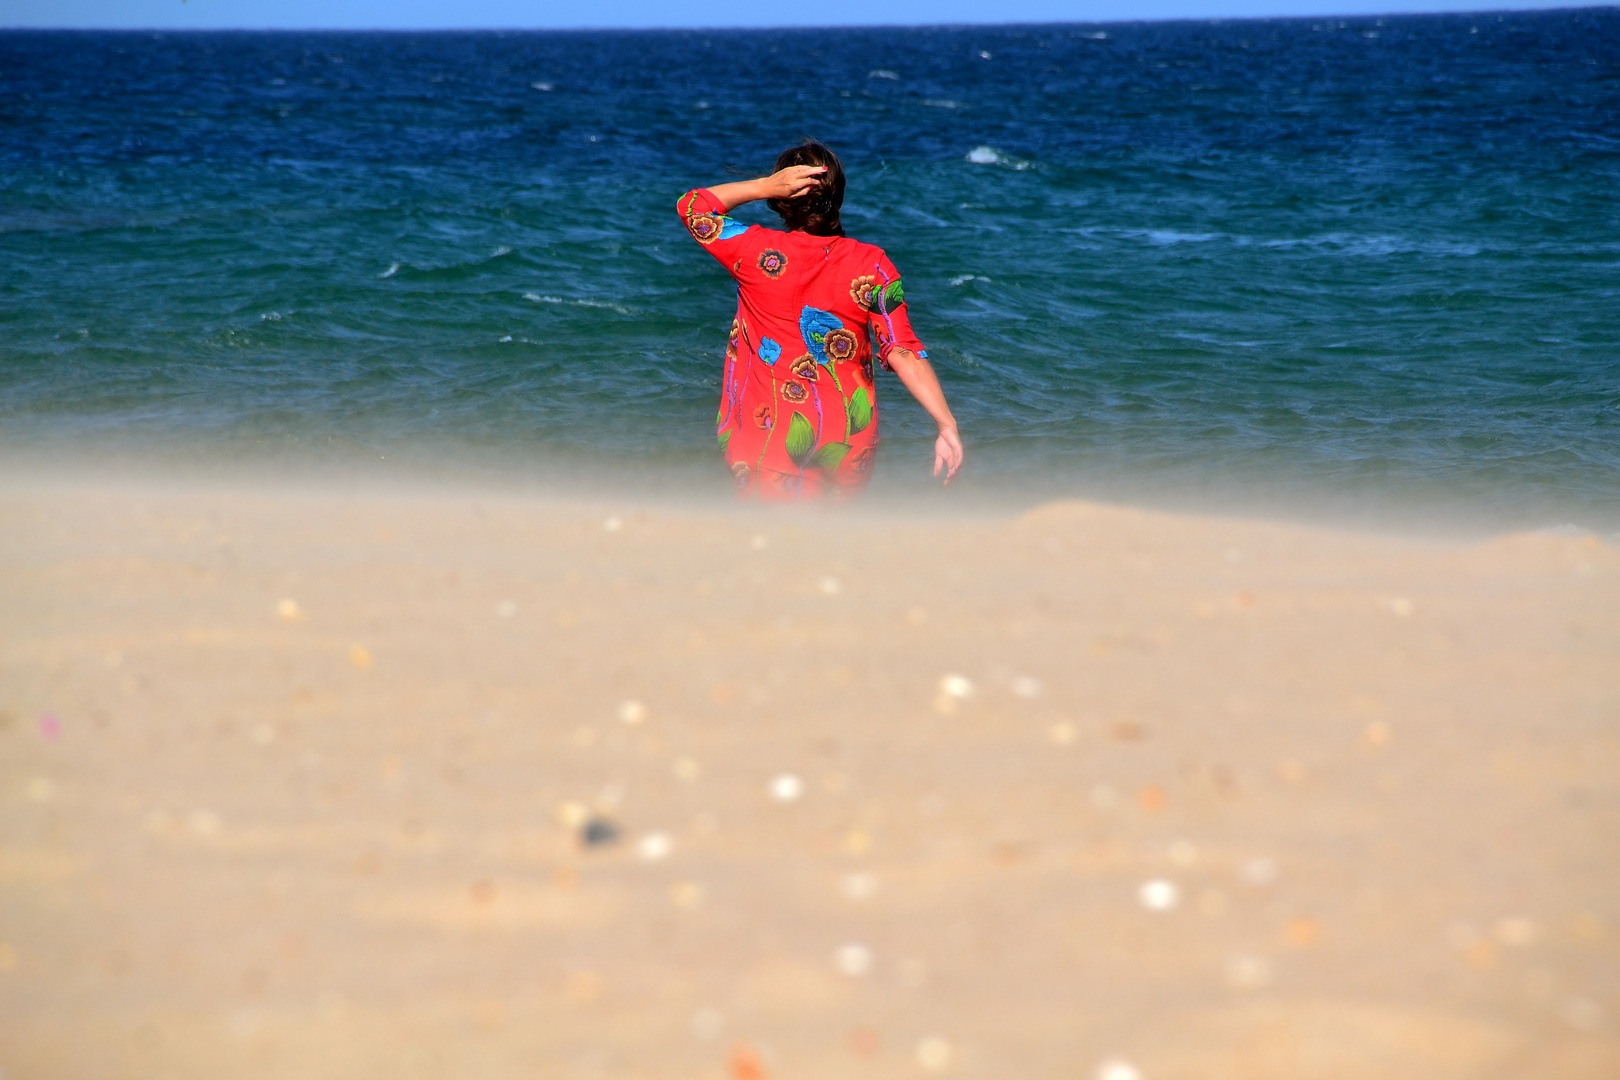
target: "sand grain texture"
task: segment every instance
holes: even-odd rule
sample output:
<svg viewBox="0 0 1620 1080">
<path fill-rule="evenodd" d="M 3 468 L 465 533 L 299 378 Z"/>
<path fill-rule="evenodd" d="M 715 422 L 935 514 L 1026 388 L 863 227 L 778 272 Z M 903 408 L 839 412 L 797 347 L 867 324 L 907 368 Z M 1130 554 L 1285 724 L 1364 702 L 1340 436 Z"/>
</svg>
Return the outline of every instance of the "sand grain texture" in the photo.
<svg viewBox="0 0 1620 1080">
<path fill-rule="evenodd" d="M 1588 537 L 1518 536 L 1470 546 L 1061 503 L 1016 518 L 769 515 L 498 497 L 57 485 L 0 490 L 0 1065 L 8 1079 L 104 1077 L 1088 1077 L 1117 1056 L 1147 1080 L 1620 1077 L 1620 715 L 1620 553 Z M 617 844 L 586 848 L 578 825 L 593 814 L 621 830 Z"/>
</svg>

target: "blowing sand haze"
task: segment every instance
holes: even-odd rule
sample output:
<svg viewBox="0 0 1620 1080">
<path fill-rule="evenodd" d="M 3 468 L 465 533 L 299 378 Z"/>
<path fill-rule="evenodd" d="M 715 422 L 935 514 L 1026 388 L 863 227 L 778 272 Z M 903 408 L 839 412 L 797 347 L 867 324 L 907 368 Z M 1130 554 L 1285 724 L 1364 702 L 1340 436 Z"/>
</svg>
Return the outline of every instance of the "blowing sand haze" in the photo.
<svg viewBox="0 0 1620 1080">
<path fill-rule="evenodd" d="M 9 1077 L 990 1077 L 1231 1080 L 1403 1077 L 1596 1079 L 1620 1075 L 1620 912 L 1615 852 L 1620 555 L 1592 538 L 1536 534 L 1448 544 L 1059 502 L 1014 518 L 794 517 L 491 496 L 61 484 L 8 485 L 0 496 L 0 1062 Z"/>
</svg>

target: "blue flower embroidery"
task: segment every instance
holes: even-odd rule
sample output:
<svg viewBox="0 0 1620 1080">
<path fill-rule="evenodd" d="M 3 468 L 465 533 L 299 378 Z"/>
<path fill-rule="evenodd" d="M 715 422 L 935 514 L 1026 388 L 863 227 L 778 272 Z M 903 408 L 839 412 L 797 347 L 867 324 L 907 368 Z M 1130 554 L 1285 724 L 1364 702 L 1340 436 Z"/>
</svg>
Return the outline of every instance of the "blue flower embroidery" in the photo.
<svg viewBox="0 0 1620 1080">
<path fill-rule="evenodd" d="M 826 335 L 831 332 L 842 328 L 842 324 L 836 316 L 829 312 L 807 306 L 802 309 L 800 320 L 801 334 L 810 352 L 818 364 L 828 365 L 830 361 L 824 346 Z"/>
<path fill-rule="evenodd" d="M 780 344 L 769 338 L 762 338 L 758 353 L 759 357 L 768 364 L 774 365 L 780 356 L 782 351 Z"/>
<path fill-rule="evenodd" d="M 748 226 L 733 219 L 722 215 L 720 219 L 722 224 L 719 239 L 729 239 L 742 234 L 747 231 Z"/>
</svg>

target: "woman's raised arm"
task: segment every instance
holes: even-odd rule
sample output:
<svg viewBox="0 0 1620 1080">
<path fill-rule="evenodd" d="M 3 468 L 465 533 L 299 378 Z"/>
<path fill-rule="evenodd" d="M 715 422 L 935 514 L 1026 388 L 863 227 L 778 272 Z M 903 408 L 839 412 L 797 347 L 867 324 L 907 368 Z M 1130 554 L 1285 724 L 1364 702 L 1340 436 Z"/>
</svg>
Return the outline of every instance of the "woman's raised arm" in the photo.
<svg viewBox="0 0 1620 1080">
<path fill-rule="evenodd" d="M 826 166 L 789 166 L 767 177 L 723 184 L 708 189 L 715 199 L 722 204 L 726 212 L 748 202 L 769 199 L 793 199 L 805 194 L 816 185 L 818 176 L 826 171 Z"/>
</svg>

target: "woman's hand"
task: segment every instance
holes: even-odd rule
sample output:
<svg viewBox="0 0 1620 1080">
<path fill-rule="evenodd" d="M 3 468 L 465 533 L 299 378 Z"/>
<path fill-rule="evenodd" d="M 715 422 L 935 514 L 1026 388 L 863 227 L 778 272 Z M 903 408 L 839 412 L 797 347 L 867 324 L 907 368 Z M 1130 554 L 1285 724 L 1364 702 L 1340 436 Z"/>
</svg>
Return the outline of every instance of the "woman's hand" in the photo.
<svg viewBox="0 0 1620 1080">
<path fill-rule="evenodd" d="M 938 477 L 943 470 L 945 474 L 943 483 L 948 486 L 961 467 L 963 461 L 964 453 L 958 432 L 954 426 L 941 428 L 935 444 L 935 458 L 933 475 Z"/>
<path fill-rule="evenodd" d="M 708 190 L 719 201 L 727 212 L 748 202 L 770 199 L 790 200 L 806 194 L 818 184 L 820 175 L 826 172 L 826 166 L 790 166 L 767 177 L 718 185 Z"/>
<path fill-rule="evenodd" d="M 827 171 L 827 166 L 788 166 L 759 181 L 762 192 L 760 199 L 794 199 L 806 194 L 818 185 L 820 175 Z"/>
</svg>

